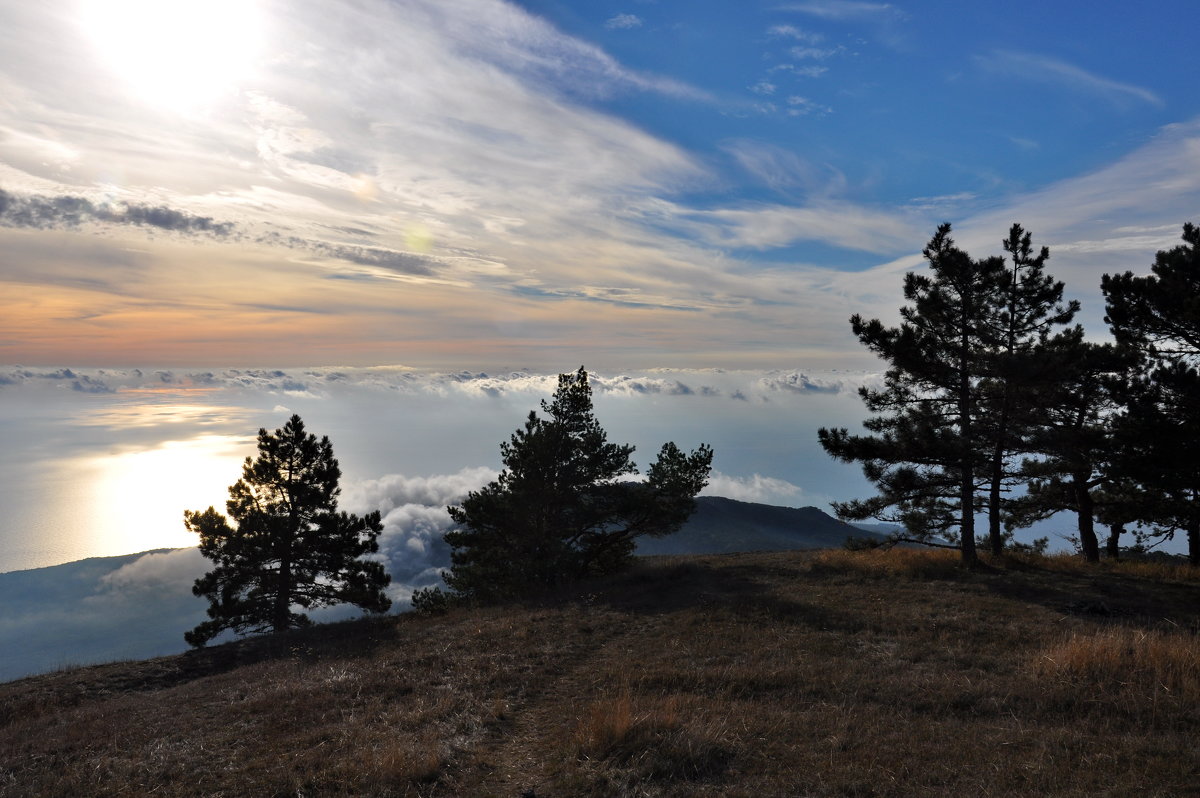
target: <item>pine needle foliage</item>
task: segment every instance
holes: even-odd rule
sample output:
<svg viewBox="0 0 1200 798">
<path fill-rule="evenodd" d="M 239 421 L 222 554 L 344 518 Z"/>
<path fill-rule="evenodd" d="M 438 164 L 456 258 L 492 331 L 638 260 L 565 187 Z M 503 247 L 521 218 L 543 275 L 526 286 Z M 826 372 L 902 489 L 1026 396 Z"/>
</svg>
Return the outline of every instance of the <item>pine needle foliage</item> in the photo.
<svg viewBox="0 0 1200 798">
<path fill-rule="evenodd" d="M 452 548 L 452 567 L 443 579 L 456 596 L 490 602 L 585 576 L 613 572 L 630 562 L 638 536 L 663 536 L 677 531 L 694 510 L 694 497 L 707 483 L 713 450 L 705 444 L 687 455 L 673 443 L 665 443 L 643 482 L 630 481 L 637 469 L 632 459 L 633 445 L 611 443 L 593 413 L 592 392 L 586 369 L 560 375 L 552 400 L 540 403 L 544 416 L 531 411 L 525 423 L 500 447 L 505 468 L 496 480 L 447 510 L 458 526 L 444 536 Z"/>
<path fill-rule="evenodd" d="M 370 612 L 385 612 L 391 605 L 383 590 L 390 580 L 381 563 L 362 558 L 378 551 L 377 538 L 382 529 L 379 511 L 360 517 L 337 510 L 341 471 L 328 438 L 307 434 L 300 416 L 294 414 L 285 426 L 272 433 L 259 429 L 257 458 L 246 457 L 242 479 L 229 488 L 228 519 L 213 509 L 184 512 L 186 528 L 200 535 L 200 552 L 217 565 L 194 583 L 193 594 L 209 599 L 208 620 L 184 635 L 188 643 L 199 648 L 226 629 L 239 634 L 283 631 L 312 623 L 302 610 L 350 602 Z"/>
</svg>

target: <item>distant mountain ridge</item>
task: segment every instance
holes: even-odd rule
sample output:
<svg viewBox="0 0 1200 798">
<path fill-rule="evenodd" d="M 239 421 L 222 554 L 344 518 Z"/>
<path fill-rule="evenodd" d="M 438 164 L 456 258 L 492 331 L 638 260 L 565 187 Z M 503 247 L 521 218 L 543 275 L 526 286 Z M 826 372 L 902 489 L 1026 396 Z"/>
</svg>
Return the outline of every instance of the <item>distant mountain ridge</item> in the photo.
<svg viewBox="0 0 1200 798">
<path fill-rule="evenodd" d="M 839 521 L 816 507 L 795 508 L 747 502 L 722 497 L 704 496 L 696 499 L 697 510 L 679 533 L 663 538 L 643 538 L 638 541 L 637 555 L 715 554 L 754 551 L 779 551 L 841 547 L 848 537 L 885 539 L 885 535 L 872 530 L 867 530 Z"/>
</svg>

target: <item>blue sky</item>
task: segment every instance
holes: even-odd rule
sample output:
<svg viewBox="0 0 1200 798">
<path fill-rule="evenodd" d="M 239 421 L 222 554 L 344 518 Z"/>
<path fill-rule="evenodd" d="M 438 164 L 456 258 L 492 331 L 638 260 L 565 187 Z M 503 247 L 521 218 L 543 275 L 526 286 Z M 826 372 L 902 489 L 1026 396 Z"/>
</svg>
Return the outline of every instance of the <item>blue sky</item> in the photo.
<svg viewBox="0 0 1200 798">
<path fill-rule="evenodd" d="M 954 222 L 958 242 L 977 255 L 996 253 L 1009 224 L 1019 220 L 1052 250 L 1051 269 L 1085 305 L 1081 319 L 1095 337 L 1104 335 L 1098 282 L 1104 271 L 1143 270 L 1200 210 L 1200 96 L 1195 91 L 1197 6 L 1190 3 L 883 3 L 829 0 L 790 2 L 507 2 L 503 0 L 149 3 L 143 0 L 0 2 L 0 362 L 35 366 L 288 366 L 401 364 L 423 368 L 699 368 L 871 368 L 845 323 L 852 312 L 895 318 L 903 271 L 920 267 L 919 251 L 940 221 Z"/>
</svg>

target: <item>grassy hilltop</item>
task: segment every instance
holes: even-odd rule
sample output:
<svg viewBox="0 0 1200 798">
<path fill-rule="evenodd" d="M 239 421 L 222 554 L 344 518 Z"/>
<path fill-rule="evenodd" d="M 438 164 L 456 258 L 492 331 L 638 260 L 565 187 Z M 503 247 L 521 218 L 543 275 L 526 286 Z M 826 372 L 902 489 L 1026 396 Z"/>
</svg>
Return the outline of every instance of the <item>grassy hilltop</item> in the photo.
<svg viewBox="0 0 1200 798">
<path fill-rule="evenodd" d="M 1069 559 L 1005 560 L 976 571 L 959 570 L 953 553 L 828 551 L 645 559 L 628 573 L 535 601 L 424 618 L 409 615 L 327 626 L 165 658 L 63 671 L 0 685 L 0 796 L 560 796 L 1189 795 L 1200 792 L 1200 673 L 1195 632 L 1200 626 L 1200 585 L 1167 566 L 1085 570 Z"/>
</svg>

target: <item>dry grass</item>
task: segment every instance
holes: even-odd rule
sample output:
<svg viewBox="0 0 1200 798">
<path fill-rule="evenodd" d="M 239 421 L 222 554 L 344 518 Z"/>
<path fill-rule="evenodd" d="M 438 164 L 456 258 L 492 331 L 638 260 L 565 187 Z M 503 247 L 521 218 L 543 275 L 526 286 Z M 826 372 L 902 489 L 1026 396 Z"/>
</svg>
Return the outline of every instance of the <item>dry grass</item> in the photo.
<svg viewBox="0 0 1200 798">
<path fill-rule="evenodd" d="M 519 605 L 315 628 L 273 640 L 250 641 L 188 656 L 64 671 L 0 686 L 0 796 L 223 796 L 495 796 L 703 798 L 707 796 L 1163 796 L 1195 794 L 1200 707 L 1194 631 L 1200 627 L 1200 586 L 1191 580 L 1165 583 L 1103 569 L 1074 571 L 1029 559 L 976 570 L 959 569 L 952 552 L 908 551 L 738 555 L 650 560 L 627 574 Z"/>
<path fill-rule="evenodd" d="M 574 752 L 580 761 L 599 760 L 603 767 L 613 763 L 623 766 L 635 779 L 653 781 L 691 781 L 716 776 L 723 771 L 732 753 L 722 724 L 702 721 L 703 711 L 694 698 L 686 702 L 678 696 L 637 699 L 626 690 L 616 696 L 592 702 L 577 726 L 573 736 Z"/>
<path fill-rule="evenodd" d="M 1159 581 L 1187 582 L 1191 583 L 1200 582 L 1200 570 L 1192 567 L 1185 563 L 1160 560 L 1141 560 L 1127 559 L 1115 561 L 1104 559 L 1098 564 L 1087 563 L 1080 555 L 1056 554 L 1045 556 L 1022 556 L 1018 558 L 1043 568 L 1063 573 L 1082 574 L 1091 574 L 1098 571 L 1109 574 L 1120 575 L 1141 579 Z"/>
<path fill-rule="evenodd" d="M 814 567 L 837 571 L 851 571 L 875 577 L 948 578 L 954 576 L 961 567 L 961 555 L 956 551 L 937 548 L 895 548 L 891 549 L 869 549 L 858 551 L 839 549 L 824 550 L 817 553 L 814 559 Z"/>
<path fill-rule="evenodd" d="M 1033 665 L 1034 672 L 1040 677 L 1067 683 L 1072 687 L 1097 697 L 1167 697 L 1182 702 L 1200 706 L 1200 641 L 1191 633 L 1176 631 L 1169 632 L 1118 627 L 1073 634 L 1065 641 L 1055 645 L 1038 654 Z"/>
</svg>

